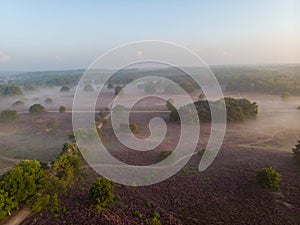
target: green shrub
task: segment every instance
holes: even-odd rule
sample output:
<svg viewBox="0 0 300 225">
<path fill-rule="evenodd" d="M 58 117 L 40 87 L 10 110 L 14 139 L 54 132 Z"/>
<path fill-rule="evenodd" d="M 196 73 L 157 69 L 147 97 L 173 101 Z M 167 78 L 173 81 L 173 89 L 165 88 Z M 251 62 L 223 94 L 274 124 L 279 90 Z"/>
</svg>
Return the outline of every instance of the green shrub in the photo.
<svg viewBox="0 0 300 225">
<path fill-rule="evenodd" d="M 60 90 L 60 92 L 69 92 L 70 90 L 71 89 L 67 86 L 62 86 Z"/>
<path fill-rule="evenodd" d="M 36 104 L 32 105 L 29 109 L 29 113 L 32 114 L 36 114 L 34 115 L 40 114 L 46 112 L 45 108 L 41 105 L 39 104 Z"/>
<path fill-rule="evenodd" d="M 93 86 L 89 84 L 88 84 L 82 89 L 86 92 L 93 92 L 94 90 Z"/>
<path fill-rule="evenodd" d="M 24 106 L 25 104 L 23 101 L 19 100 L 15 101 L 12 105 L 14 107 L 20 106 Z"/>
<path fill-rule="evenodd" d="M 143 214 L 137 210 L 133 212 L 133 216 L 138 217 L 140 219 L 144 218 L 143 217 Z"/>
<path fill-rule="evenodd" d="M 256 177 L 257 183 L 261 185 L 261 187 L 272 191 L 279 191 L 280 189 L 279 184 L 281 180 L 281 175 L 276 170 L 271 167 L 267 167 L 269 168 L 263 168 L 262 170 L 258 171 Z"/>
<path fill-rule="evenodd" d="M 59 108 L 59 112 L 62 113 L 66 112 L 66 107 L 64 106 L 60 106 Z"/>
<path fill-rule="evenodd" d="M 172 153 L 174 151 L 164 151 L 160 152 L 160 157 L 161 159 L 165 159 L 169 157 Z"/>
<path fill-rule="evenodd" d="M 100 210 L 101 210 L 108 205 L 113 202 L 114 196 L 113 189 L 114 191 L 113 185 L 112 187 L 111 181 L 105 178 L 97 178 L 94 182 L 90 190 L 90 204 Z"/>
<path fill-rule="evenodd" d="M 298 105 L 297 110 L 300 110 L 300 106 L 299 107 Z"/>
<path fill-rule="evenodd" d="M 19 116 L 15 110 L 3 110 L 5 111 L 1 111 L 0 116 L 0 122 L 9 122 L 16 121 L 19 117 Z"/>
</svg>

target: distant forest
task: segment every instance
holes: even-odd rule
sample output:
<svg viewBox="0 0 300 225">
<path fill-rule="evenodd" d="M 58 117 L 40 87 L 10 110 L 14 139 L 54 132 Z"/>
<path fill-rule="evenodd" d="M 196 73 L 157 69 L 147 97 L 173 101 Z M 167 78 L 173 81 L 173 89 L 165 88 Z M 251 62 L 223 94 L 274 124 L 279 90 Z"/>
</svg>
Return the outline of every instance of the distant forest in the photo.
<svg viewBox="0 0 300 225">
<path fill-rule="evenodd" d="M 281 94 L 285 92 L 295 95 L 300 95 L 300 65 L 285 65 L 263 66 L 212 66 L 211 69 L 215 75 L 224 91 L 243 92 L 254 92 L 274 94 Z M 31 90 L 38 86 L 61 86 L 65 85 L 70 86 L 75 86 L 85 71 L 83 70 L 69 70 L 65 71 L 51 71 L 29 72 L 13 75 L 5 76 L 5 81 L 3 78 L 1 83 L 8 84 L 14 84 L 20 86 L 26 90 Z M 163 69 L 144 70 L 140 69 L 122 70 L 115 72 L 113 76 L 106 82 L 112 85 L 123 85 L 141 77 L 152 76 L 161 76 L 172 80 L 184 87 L 191 86 L 195 89 L 199 89 L 198 85 L 187 75 L 175 68 L 169 67 L 171 68 Z M 90 80 L 90 83 L 99 84 L 104 83 L 104 78 L 103 74 L 112 73 L 112 71 L 106 70 L 96 70 L 91 72 L 94 73 L 94 80 Z M 201 69 L 197 68 L 187 68 L 197 72 L 198 70 L 201 75 Z M 159 83 L 159 88 L 165 88 L 163 83 Z"/>
</svg>

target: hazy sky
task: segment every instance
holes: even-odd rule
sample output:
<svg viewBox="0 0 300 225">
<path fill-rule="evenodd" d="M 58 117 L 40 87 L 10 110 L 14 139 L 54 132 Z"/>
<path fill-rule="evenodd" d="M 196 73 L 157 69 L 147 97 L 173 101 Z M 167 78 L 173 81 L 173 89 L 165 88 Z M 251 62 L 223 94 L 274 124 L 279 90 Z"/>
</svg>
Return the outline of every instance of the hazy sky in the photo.
<svg viewBox="0 0 300 225">
<path fill-rule="evenodd" d="M 47 1 L 29 0 L 0 0 L 0 70 L 35 70 L 85 68 L 97 57 L 111 48 L 124 43 L 146 39 L 155 39 L 175 42 L 185 46 L 195 51 L 209 64 L 249 64 L 282 63 L 300 63 L 300 1 L 294 0 L 226 0 L 191 1 L 187 0 L 153 1 L 132 0 L 124 1 L 93 1 L 89 0 L 81 1 L 74 1 L 51 0 Z"/>
</svg>

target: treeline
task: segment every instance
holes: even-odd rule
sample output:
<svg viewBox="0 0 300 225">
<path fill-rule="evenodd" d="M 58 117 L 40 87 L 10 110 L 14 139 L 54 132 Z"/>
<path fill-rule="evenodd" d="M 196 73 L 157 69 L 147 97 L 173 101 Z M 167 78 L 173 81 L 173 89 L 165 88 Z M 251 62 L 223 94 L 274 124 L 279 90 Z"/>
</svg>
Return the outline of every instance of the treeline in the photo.
<svg viewBox="0 0 300 225">
<path fill-rule="evenodd" d="M 0 85 L 0 96 L 9 96 L 22 95 L 23 93 L 20 87 L 14 84 L 4 84 Z"/>
<path fill-rule="evenodd" d="M 196 108 L 199 120 L 203 122 L 207 122 L 211 121 L 211 113 L 210 106 L 217 110 L 221 108 L 225 103 L 227 114 L 227 122 L 240 122 L 251 119 L 255 119 L 258 112 L 258 106 L 256 102 L 252 102 L 247 99 L 236 99 L 227 97 L 222 100 L 211 102 L 206 101 L 208 100 L 201 101 L 197 101 L 192 104 L 189 104 L 182 107 L 177 111 L 170 101 L 167 102 L 167 106 L 170 111 L 171 109 L 170 118 L 171 121 L 179 121 L 180 119 L 179 114 L 184 116 L 182 119 L 186 122 L 193 122 L 196 120 L 195 115 L 193 110 L 194 106 Z"/>
</svg>

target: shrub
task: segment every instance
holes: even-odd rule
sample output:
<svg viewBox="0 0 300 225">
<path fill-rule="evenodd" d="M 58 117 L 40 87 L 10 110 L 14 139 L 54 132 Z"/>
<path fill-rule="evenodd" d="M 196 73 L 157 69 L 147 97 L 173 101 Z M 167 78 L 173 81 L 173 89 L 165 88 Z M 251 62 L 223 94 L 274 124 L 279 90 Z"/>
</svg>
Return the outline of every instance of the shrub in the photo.
<svg viewBox="0 0 300 225">
<path fill-rule="evenodd" d="M 114 88 L 114 85 L 113 84 L 109 82 L 107 85 L 107 88 L 112 89 Z"/>
<path fill-rule="evenodd" d="M 53 103 L 53 102 L 52 98 L 46 98 L 45 101 L 45 103 L 49 104 L 52 103 Z"/>
<path fill-rule="evenodd" d="M 29 113 L 32 114 L 40 114 L 47 111 L 45 109 L 42 105 L 38 104 L 35 104 L 33 105 L 29 108 Z"/>
<path fill-rule="evenodd" d="M 290 93 L 288 92 L 283 92 L 285 93 L 282 93 L 281 98 L 283 101 L 284 99 L 284 101 L 289 99 L 290 95 Z"/>
<path fill-rule="evenodd" d="M 280 190 L 279 183 L 281 180 L 281 175 L 274 169 L 271 167 L 267 167 L 269 168 L 263 168 L 262 170 L 258 171 L 256 177 L 257 183 L 261 185 L 261 187 L 272 191 L 278 191 Z"/>
<path fill-rule="evenodd" d="M 71 89 L 67 86 L 62 86 L 60 90 L 60 92 L 69 92 L 70 90 Z"/>
<path fill-rule="evenodd" d="M 5 111 L 1 111 L 0 116 L 0 121 L 3 122 L 9 122 L 16 121 L 19 117 L 19 116 L 15 110 L 3 110 Z"/>
<path fill-rule="evenodd" d="M 162 159 L 166 159 L 168 157 L 172 154 L 172 151 L 162 151 L 160 154 L 160 158 Z"/>
<path fill-rule="evenodd" d="M 299 107 L 298 105 L 297 110 L 300 110 L 300 106 Z"/>
<path fill-rule="evenodd" d="M 140 219 L 144 218 L 143 217 L 143 214 L 137 210 L 133 212 L 133 216 L 138 217 Z"/>
<path fill-rule="evenodd" d="M 129 128 L 130 129 L 132 133 L 136 133 L 137 131 L 137 125 L 135 124 L 129 124 Z M 127 131 L 127 129 L 126 129 L 128 125 L 128 124 L 122 123 L 119 125 L 119 131 Z"/>
<path fill-rule="evenodd" d="M 59 112 L 62 113 L 66 112 L 66 107 L 64 106 L 60 106 L 59 108 Z"/>
<path fill-rule="evenodd" d="M 22 106 L 26 103 L 22 102 L 24 101 L 18 100 L 12 104 L 13 107 Z"/>
<path fill-rule="evenodd" d="M 116 86 L 115 89 L 115 95 L 121 94 L 123 90 L 123 87 L 121 86 Z"/>
<path fill-rule="evenodd" d="M 108 205 L 113 202 L 114 196 L 113 191 L 114 189 L 111 183 L 111 181 L 105 178 L 97 178 L 94 182 L 90 190 L 90 204 L 100 210 L 101 210 Z"/>
<path fill-rule="evenodd" d="M 86 92 L 93 92 L 94 90 L 93 86 L 89 84 L 85 85 L 86 86 L 82 89 Z"/>
<path fill-rule="evenodd" d="M 297 143 L 293 149 L 292 148 L 293 154 L 293 156 L 296 162 L 300 165 L 300 141 L 298 141 L 298 145 Z"/>
</svg>

